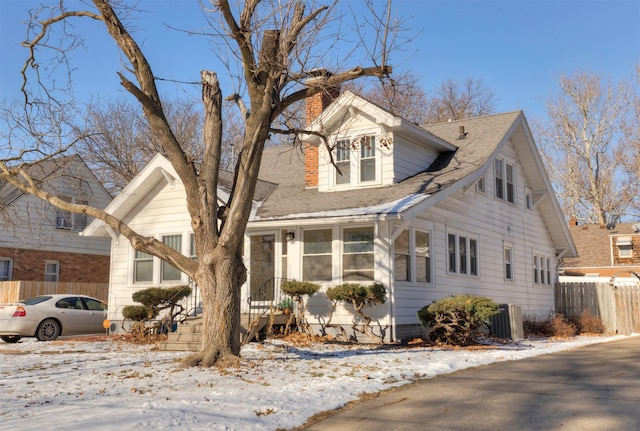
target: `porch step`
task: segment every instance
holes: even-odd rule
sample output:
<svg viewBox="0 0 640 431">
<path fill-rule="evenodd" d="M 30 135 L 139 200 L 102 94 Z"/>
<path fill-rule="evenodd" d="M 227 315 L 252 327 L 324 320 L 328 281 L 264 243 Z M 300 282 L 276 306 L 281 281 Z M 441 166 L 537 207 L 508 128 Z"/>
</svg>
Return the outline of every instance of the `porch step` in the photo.
<svg viewBox="0 0 640 431">
<path fill-rule="evenodd" d="M 167 340 L 159 344 L 159 350 L 164 351 L 199 351 L 202 346 L 202 317 L 194 317 L 186 319 L 183 323 L 179 324 L 176 331 L 168 334 Z M 243 340 L 251 341 L 268 325 L 270 320 L 269 316 L 262 316 L 251 329 L 251 333 L 248 334 L 249 318 L 249 314 L 241 314 L 241 336 Z M 289 315 L 274 315 L 274 325 L 286 325 Z"/>
</svg>

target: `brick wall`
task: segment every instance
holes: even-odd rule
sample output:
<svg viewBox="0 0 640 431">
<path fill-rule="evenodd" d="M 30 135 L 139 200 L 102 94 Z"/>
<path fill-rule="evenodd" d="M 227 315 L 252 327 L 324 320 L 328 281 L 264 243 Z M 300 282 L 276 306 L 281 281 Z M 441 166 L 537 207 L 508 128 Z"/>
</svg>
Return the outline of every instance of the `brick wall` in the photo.
<svg viewBox="0 0 640 431">
<path fill-rule="evenodd" d="M 0 258 L 13 258 L 12 280 L 44 281 L 45 275 L 45 261 L 59 261 L 59 282 L 98 283 L 109 283 L 109 274 L 110 256 L 58 252 L 24 249 L 16 249 L 0 248 Z"/>
<path fill-rule="evenodd" d="M 338 97 L 340 93 L 339 87 L 330 87 L 306 99 L 306 124 L 309 125 L 313 120 L 319 116 L 326 107 L 330 105 L 332 101 Z M 305 181 L 307 187 L 316 187 L 318 184 L 318 147 L 315 145 L 305 144 L 304 150 L 305 154 Z"/>
</svg>

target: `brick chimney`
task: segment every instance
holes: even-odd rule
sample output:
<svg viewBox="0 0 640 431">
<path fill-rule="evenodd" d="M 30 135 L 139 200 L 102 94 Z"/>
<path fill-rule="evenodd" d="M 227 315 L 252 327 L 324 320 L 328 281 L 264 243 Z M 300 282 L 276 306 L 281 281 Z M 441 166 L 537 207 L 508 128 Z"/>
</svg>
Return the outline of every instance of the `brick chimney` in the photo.
<svg viewBox="0 0 640 431">
<path fill-rule="evenodd" d="M 306 125 L 311 124 L 340 94 L 340 87 L 327 87 L 318 93 L 306 99 Z M 317 145 L 305 143 L 304 147 L 305 157 L 305 181 L 307 187 L 318 187 L 318 154 L 319 150 Z M 331 75 L 325 70 L 315 71 L 312 77 L 307 80 L 307 84 L 313 85 L 314 81 L 320 81 Z"/>
</svg>

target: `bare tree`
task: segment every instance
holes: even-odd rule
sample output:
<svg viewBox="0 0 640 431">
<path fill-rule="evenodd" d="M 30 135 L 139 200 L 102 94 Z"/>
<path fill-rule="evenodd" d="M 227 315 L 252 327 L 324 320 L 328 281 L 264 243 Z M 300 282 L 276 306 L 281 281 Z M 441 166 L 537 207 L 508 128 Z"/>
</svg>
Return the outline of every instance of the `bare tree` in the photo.
<svg viewBox="0 0 640 431">
<path fill-rule="evenodd" d="M 634 76 L 631 78 L 630 103 L 630 110 L 628 114 L 622 121 L 622 127 L 623 139 L 628 149 L 626 156 L 621 161 L 623 168 L 630 174 L 640 175 L 640 91 L 640 63 L 636 64 Z M 627 212 L 628 219 L 636 220 L 640 219 L 640 193 L 636 193 L 635 197 L 632 198 L 629 209 Z"/>
<path fill-rule="evenodd" d="M 86 107 L 86 119 L 88 127 L 96 133 L 83 138 L 74 149 L 93 170 L 97 177 L 112 194 L 116 194 L 137 175 L 141 168 L 157 153 L 163 153 L 162 145 L 154 137 L 138 105 L 127 99 L 120 98 L 111 100 L 97 100 Z M 199 162 L 204 146 L 201 133 L 203 117 L 199 102 L 186 99 L 173 99 L 163 103 L 168 121 L 178 140 L 189 157 Z M 242 141 L 242 124 L 237 109 L 225 109 L 221 169 L 232 169 L 234 144 Z"/>
<path fill-rule="evenodd" d="M 485 86 L 481 79 L 477 80 L 470 78 L 461 83 L 449 78 L 444 80 L 436 87 L 432 93 L 428 93 L 422 88 L 418 77 L 409 71 L 391 79 L 371 82 L 366 84 L 361 81 L 349 83 L 347 87 L 352 91 L 361 95 L 393 113 L 417 124 L 427 124 L 486 115 L 493 113 L 496 100 L 493 90 Z"/>
<path fill-rule="evenodd" d="M 62 0 L 57 8 L 44 9 L 45 15 L 32 17 L 32 38 L 25 43 L 30 54 L 24 67 L 25 118 L 20 123 L 25 131 L 23 137 L 33 143 L 29 150 L 19 150 L 15 143 L 9 144 L 10 156 L 0 166 L 0 177 L 26 193 L 30 193 L 68 211 L 84 213 L 101 220 L 138 250 L 157 256 L 194 279 L 201 290 L 203 302 L 203 350 L 188 360 L 188 364 L 205 366 L 236 363 L 240 352 L 240 289 L 246 278 L 246 269 L 242 261 L 242 244 L 252 205 L 263 149 L 270 134 L 276 132 L 271 125 L 275 119 L 294 103 L 342 83 L 367 76 L 383 77 L 391 73 L 386 61 L 391 44 L 380 44 L 369 67 L 354 65 L 306 80 L 325 61 L 329 30 L 333 41 L 341 40 L 332 21 L 332 7 L 316 5 L 313 1 L 291 0 L 286 1 L 250 0 L 237 4 L 224 0 L 210 1 L 209 8 L 202 11 L 210 17 L 211 29 L 229 60 L 237 61 L 246 95 L 230 95 L 241 111 L 244 122 L 243 141 L 236 144 L 235 179 L 227 202 L 219 207 L 218 174 L 223 158 L 223 99 L 217 75 L 211 71 L 202 71 L 202 99 L 204 107 L 202 160 L 199 169 L 170 124 L 156 84 L 156 77 L 140 46 L 132 36 L 121 17 L 131 12 L 121 1 L 92 0 L 93 8 L 74 12 L 65 8 Z M 38 187 L 19 163 L 25 155 L 50 157 L 66 150 L 73 142 L 58 146 L 40 138 L 33 122 L 35 111 L 49 111 L 52 118 L 48 125 L 60 129 L 70 128 L 66 136 L 89 136 L 90 132 L 72 126 L 65 116 L 62 124 L 53 117 L 67 112 L 55 97 L 50 87 L 46 87 L 37 67 L 36 55 L 42 44 L 52 43 L 51 34 L 61 25 L 68 35 L 68 19 L 89 18 L 102 25 L 119 48 L 126 68 L 118 73 L 123 87 L 139 102 L 155 142 L 159 143 L 184 185 L 198 259 L 195 261 L 157 240 L 140 235 L 122 221 L 95 207 L 70 204 Z M 37 94 L 27 92 L 28 72 L 35 72 Z M 64 57 L 66 49 L 59 49 L 59 58 Z M 62 48 L 72 48 L 76 40 Z"/>
<path fill-rule="evenodd" d="M 493 90 L 483 84 L 482 79 L 478 79 L 468 78 L 461 83 L 449 78 L 442 81 L 434 91 L 434 95 L 429 104 L 425 123 L 433 123 L 487 115 L 493 113 L 496 100 Z"/>
<path fill-rule="evenodd" d="M 632 108 L 630 86 L 624 81 L 616 85 L 605 81 L 598 74 L 579 71 L 572 75 L 563 75 L 558 78 L 559 90 L 547 103 L 548 118 L 539 127 L 539 141 L 546 165 L 566 216 L 583 222 L 604 224 L 620 221 L 632 202 L 639 197 L 639 171 L 637 167 L 637 149 L 621 138 L 625 121 L 634 123 L 627 126 L 629 131 L 639 128 L 638 117 L 629 116 Z M 629 164 L 633 159 L 636 164 L 635 169 Z"/>
</svg>

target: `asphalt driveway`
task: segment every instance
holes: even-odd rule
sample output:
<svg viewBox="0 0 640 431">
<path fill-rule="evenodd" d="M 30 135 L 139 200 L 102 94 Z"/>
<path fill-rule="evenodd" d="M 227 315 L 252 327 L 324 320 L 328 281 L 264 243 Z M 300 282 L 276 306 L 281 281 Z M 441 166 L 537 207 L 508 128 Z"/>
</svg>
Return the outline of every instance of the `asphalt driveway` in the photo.
<svg viewBox="0 0 640 431">
<path fill-rule="evenodd" d="M 640 335 L 618 341 L 591 345 L 571 350 L 515 361 L 496 363 L 422 381 L 404 388 L 360 403 L 300 429 L 342 431 L 439 430 L 500 431 L 521 430 L 606 431 L 613 430 L 640 431 Z"/>
</svg>

